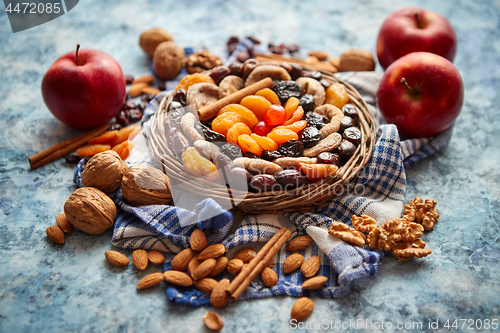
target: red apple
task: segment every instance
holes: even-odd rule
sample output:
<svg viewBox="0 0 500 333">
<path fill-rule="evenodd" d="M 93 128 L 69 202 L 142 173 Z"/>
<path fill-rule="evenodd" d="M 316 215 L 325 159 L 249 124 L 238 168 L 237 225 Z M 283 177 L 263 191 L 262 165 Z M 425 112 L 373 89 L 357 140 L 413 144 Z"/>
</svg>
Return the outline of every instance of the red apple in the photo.
<svg viewBox="0 0 500 333">
<path fill-rule="evenodd" d="M 405 8 L 391 14 L 384 22 L 379 32 L 376 48 L 377 55 L 379 62 L 384 69 L 397 59 L 411 52 L 429 52 L 434 53 L 453 61 L 456 52 L 457 42 L 455 31 L 447 18 L 435 12 L 419 8 Z"/>
<path fill-rule="evenodd" d="M 376 95 L 377 105 L 384 119 L 388 122 L 396 125 L 401 135 L 407 137 L 428 137 L 438 134 L 450 127 L 458 116 L 462 108 L 464 89 L 462 79 L 458 71 L 450 61 L 440 56 L 426 52 L 414 52 L 400 58 L 389 66 L 381 80 Z"/>
<path fill-rule="evenodd" d="M 113 118 L 120 110 L 125 100 L 126 90 L 125 80 L 121 69 L 117 62 L 110 56 L 102 51 L 91 49 L 84 49 L 80 50 L 78 45 L 77 50 L 63 55 L 54 62 L 45 74 L 41 83 L 41 90 L 44 102 L 56 118 L 66 125 L 75 129 L 87 129 L 96 127 L 104 124 Z"/>
</svg>

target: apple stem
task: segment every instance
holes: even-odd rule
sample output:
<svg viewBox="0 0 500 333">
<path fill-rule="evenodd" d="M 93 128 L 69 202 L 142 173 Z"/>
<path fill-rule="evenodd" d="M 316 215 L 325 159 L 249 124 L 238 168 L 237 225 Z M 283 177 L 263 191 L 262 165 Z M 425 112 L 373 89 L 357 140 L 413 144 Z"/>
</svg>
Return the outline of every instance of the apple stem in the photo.
<svg viewBox="0 0 500 333">
<path fill-rule="evenodd" d="M 78 59 L 78 53 L 80 46 L 80 44 L 77 44 L 76 47 L 76 65 L 79 66 Z"/>
<path fill-rule="evenodd" d="M 415 13 L 414 15 L 417 22 L 417 28 L 421 29 L 423 28 L 421 23 L 418 17 L 418 13 Z"/>
<path fill-rule="evenodd" d="M 405 87 L 406 88 L 413 94 L 416 95 L 418 95 L 418 91 L 415 89 L 409 86 L 409 85 L 404 77 L 402 79 L 401 77 L 401 82 Z"/>
</svg>

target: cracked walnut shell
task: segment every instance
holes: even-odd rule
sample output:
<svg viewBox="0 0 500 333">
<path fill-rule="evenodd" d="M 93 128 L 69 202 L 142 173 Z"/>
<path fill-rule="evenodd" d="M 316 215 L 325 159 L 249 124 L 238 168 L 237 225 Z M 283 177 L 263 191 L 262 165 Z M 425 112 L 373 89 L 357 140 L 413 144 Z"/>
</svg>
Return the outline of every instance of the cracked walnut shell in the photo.
<svg viewBox="0 0 500 333">
<path fill-rule="evenodd" d="M 81 182 L 84 187 L 93 187 L 99 189 L 105 193 L 109 193 L 117 190 L 121 183 L 122 176 L 127 169 L 127 165 L 114 150 L 108 150 L 94 155 L 86 164 L 81 176 Z"/>
<path fill-rule="evenodd" d="M 116 214 L 116 207 L 113 201 L 103 192 L 95 188 L 89 187 L 82 187 L 73 192 L 64 205 L 64 212 L 69 222 L 75 227 L 86 233 L 93 234 L 101 234 L 113 225 Z"/>
<path fill-rule="evenodd" d="M 154 52 L 153 57 L 153 69 L 155 73 L 160 77 L 166 80 L 171 80 L 178 76 L 182 69 L 184 60 L 185 54 L 184 50 L 171 41 L 166 41 L 159 44 Z"/>
<path fill-rule="evenodd" d="M 161 171 L 153 167 L 145 165 L 135 165 L 126 171 L 122 179 L 122 192 L 125 199 L 134 206 L 155 205 L 166 205 L 170 203 L 172 197 L 169 188 L 170 182 L 167 176 Z"/>
</svg>

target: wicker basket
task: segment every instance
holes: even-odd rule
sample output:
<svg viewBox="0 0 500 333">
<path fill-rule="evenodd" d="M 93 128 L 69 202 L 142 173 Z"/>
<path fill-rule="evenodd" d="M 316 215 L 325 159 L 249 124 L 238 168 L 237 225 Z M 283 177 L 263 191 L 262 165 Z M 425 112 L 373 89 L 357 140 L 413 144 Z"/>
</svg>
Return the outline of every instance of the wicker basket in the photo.
<svg viewBox="0 0 500 333">
<path fill-rule="evenodd" d="M 272 214 L 310 210 L 322 205 L 334 196 L 343 193 L 344 188 L 338 186 L 344 186 L 363 168 L 370 159 L 375 141 L 375 122 L 366 104 L 359 93 L 349 84 L 336 78 L 330 73 L 323 73 L 323 78 L 332 83 L 339 82 L 345 85 L 351 101 L 357 108 L 359 117 L 359 127 L 362 134 L 362 138 L 354 154 L 338 171 L 335 177 L 319 181 L 293 189 L 276 192 L 270 192 L 256 193 L 233 190 L 223 185 L 217 184 L 202 178 L 197 178 L 184 170 L 182 165 L 168 148 L 164 123 L 159 115 L 164 114 L 173 96 L 166 96 L 161 102 L 158 110 L 152 120 L 151 128 L 153 133 L 150 142 L 154 158 L 162 164 L 165 173 L 180 186 L 183 191 L 194 194 L 201 194 L 212 198 L 218 202 L 227 205 L 230 198 L 243 195 L 243 200 L 236 205 L 228 206 L 233 207 L 232 211 L 236 213 L 251 214 L 271 213 Z"/>
</svg>

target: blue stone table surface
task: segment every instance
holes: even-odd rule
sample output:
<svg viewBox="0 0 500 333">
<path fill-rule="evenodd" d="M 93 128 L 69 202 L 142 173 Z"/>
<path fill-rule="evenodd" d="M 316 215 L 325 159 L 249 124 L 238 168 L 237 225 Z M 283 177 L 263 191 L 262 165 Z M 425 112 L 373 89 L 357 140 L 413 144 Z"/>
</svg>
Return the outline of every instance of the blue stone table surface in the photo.
<svg viewBox="0 0 500 333">
<path fill-rule="evenodd" d="M 168 304 L 162 285 L 142 292 L 136 292 L 136 283 L 143 275 L 160 270 L 157 265 L 141 272 L 131 266 L 126 269 L 114 268 L 105 262 L 104 252 L 111 249 L 111 231 L 95 236 L 77 232 L 67 235 L 65 245 L 56 245 L 46 238 L 45 229 L 52 224 L 75 187 L 72 180 L 74 168 L 62 159 L 33 171 L 29 168 L 28 157 L 76 134 L 52 117 L 42 101 L 40 83 L 43 75 L 56 58 L 74 49 L 76 44 L 105 51 L 117 60 L 126 74 L 138 75 L 149 73 L 149 61 L 138 45 L 139 34 L 150 27 L 159 26 L 171 32 L 181 47 L 204 46 L 215 54 L 224 55 L 227 37 L 254 35 L 266 45 L 270 42 L 300 44 L 303 56 L 308 50 L 320 49 L 337 56 L 349 48 L 363 48 L 374 52 L 377 33 L 384 19 L 398 8 L 418 6 L 439 12 L 448 18 L 456 30 L 459 42 L 455 63 L 465 82 L 465 102 L 447 149 L 407 169 L 407 201 L 417 196 L 436 199 L 441 217 L 434 230 L 424 237 L 433 254 L 424 259 L 399 262 L 391 256 L 386 256 L 377 275 L 356 281 L 351 294 L 341 299 L 317 299 L 309 323 L 339 322 L 352 331 L 387 331 L 382 323 L 422 324 L 423 331 L 432 331 L 437 319 L 441 331 L 447 319 L 472 319 L 475 325 L 498 322 L 500 318 L 500 225 L 500 125 L 500 2 L 495 0 L 469 1 L 402 0 L 306 1 L 287 0 L 107 1 L 85 0 L 59 18 L 29 30 L 12 33 L 6 13 L 0 14 L 0 275 L 0 332 L 205 332 L 201 317 L 210 307 L 193 308 Z M 291 330 L 288 320 L 294 297 L 277 298 L 236 302 L 219 311 L 224 320 L 225 332 L 278 332 Z M 371 322 L 373 330 L 349 326 L 358 320 Z M 327 328 L 317 327 L 300 331 L 323 331 Z M 463 323 L 459 321 L 457 331 L 466 331 Z"/>
</svg>

